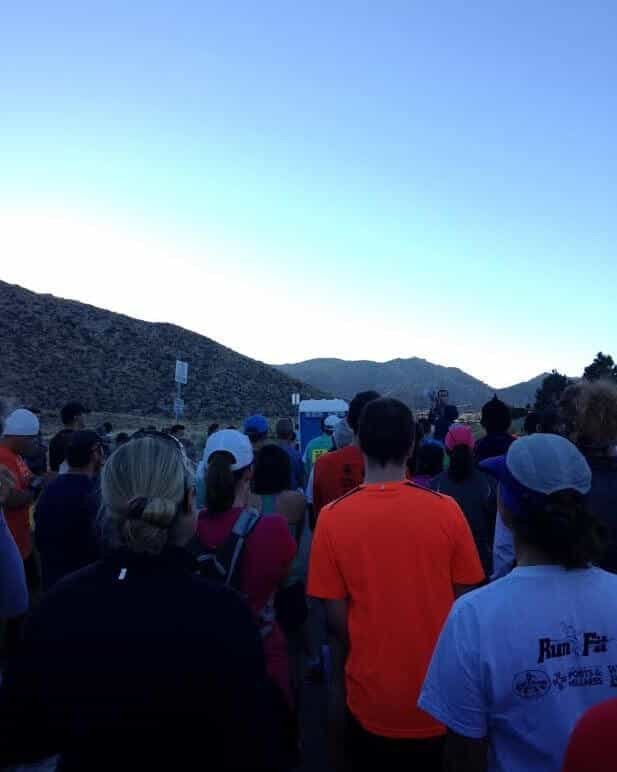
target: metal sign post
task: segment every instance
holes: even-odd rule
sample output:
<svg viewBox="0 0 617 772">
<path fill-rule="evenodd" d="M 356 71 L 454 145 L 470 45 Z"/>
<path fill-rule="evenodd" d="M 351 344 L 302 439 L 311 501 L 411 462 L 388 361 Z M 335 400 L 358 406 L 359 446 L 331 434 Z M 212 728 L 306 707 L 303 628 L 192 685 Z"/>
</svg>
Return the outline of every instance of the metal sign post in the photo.
<svg viewBox="0 0 617 772">
<path fill-rule="evenodd" d="M 188 381 L 188 363 L 180 360 L 176 360 L 175 369 L 176 396 L 173 408 L 176 421 L 178 421 L 184 410 L 184 402 L 181 396 L 181 391 L 182 385 L 186 385 Z"/>
</svg>

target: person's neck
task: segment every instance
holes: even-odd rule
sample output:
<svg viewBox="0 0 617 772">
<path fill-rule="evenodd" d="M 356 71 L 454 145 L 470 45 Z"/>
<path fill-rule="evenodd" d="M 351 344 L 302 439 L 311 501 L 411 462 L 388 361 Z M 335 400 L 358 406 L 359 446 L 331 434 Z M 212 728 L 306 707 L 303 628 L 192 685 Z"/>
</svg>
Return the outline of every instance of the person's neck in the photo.
<svg viewBox="0 0 617 772">
<path fill-rule="evenodd" d="M 400 482 L 406 479 L 405 471 L 406 467 L 405 462 L 394 462 L 388 463 L 384 466 L 370 460 L 365 455 L 365 484 L 371 484 L 391 482 Z"/>
<path fill-rule="evenodd" d="M 70 474 L 74 474 L 83 475 L 92 478 L 94 475 L 94 469 L 90 466 L 85 467 L 69 467 L 68 472 Z"/>
<path fill-rule="evenodd" d="M 556 561 L 539 548 L 521 542 L 514 537 L 517 566 L 521 567 L 525 567 L 545 565 L 559 565 L 558 561 Z"/>
</svg>

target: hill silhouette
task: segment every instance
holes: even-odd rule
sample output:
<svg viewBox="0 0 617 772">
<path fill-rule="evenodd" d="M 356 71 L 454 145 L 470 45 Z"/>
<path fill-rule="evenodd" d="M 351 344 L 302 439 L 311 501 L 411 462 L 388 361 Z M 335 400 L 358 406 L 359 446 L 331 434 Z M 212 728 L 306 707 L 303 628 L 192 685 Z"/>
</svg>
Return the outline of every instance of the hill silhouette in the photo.
<svg viewBox="0 0 617 772">
<path fill-rule="evenodd" d="M 70 399 L 78 399 L 92 410 L 151 415 L 162 413 L 170 414 L 175 388 L 173 383 L 175 360 L 179 357 L 189 362 L 189 383 L 183 389 L 187 417 L 203 416 L 237 419 L 257 410 L 273 417 L 290 413 L 290 394 L 300 391 L 306 398 L 323 396 L 319 390 L 304 384 L 265 364 L 241 355 L 206 337 L 167 323 L 150 323 L 77 302 L 32 292 L 0 281 L 0 396 L 39 409 L 59 408 Z"/>
<path fill-rule="evenodd" d="M 415 408 L 425 408 L 428 404 L 427 392 L 439 388 L 448 388 L 451 400 L 457 404 L 477 409 L 495 394 L 512 406 L 523 406 L 534 401 L 536 391 L 546 374 L 539 375 L 534 379 L 503 389 L 496 389 L 457 368 L 445 367 L 415 357 L 408 359 L 397 359 L 382 363 L 367 361 L 349 361 L 338 359 L 314 359 L 303 362 L 278 366 L 278 370 L 323 390 L 348 399 L 361 390 L 375 389 L 384 395 L 398 398 Z"/>
</svg>

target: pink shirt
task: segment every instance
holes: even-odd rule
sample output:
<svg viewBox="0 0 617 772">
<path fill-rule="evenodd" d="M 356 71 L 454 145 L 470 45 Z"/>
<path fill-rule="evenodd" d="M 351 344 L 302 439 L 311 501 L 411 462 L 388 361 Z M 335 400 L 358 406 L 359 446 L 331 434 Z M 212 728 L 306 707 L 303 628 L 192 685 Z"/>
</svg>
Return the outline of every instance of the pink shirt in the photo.
<svg viewBox="0 0 617 772">
<path fill-rule="evenodd" d="M 270 515 L 261 518 L 247 540 L 241 560 L 240 573 L 240 589 L 246 596 L 256 619 L 287 576 L 297 550 L 296 543 L 290 533 L 286 519 L 279 515 Z M 263 640 L 268 669 L 271 676 L 280 686 L 291 701 L 288 657 L 286 640 L 279 626 L 275 623 L 271 632 Z M 228 538 L 235 523 L 241 513 L 242 508 L 234 508 L 225 513 L 208 516 L 206 509 L 200 512 L 197 528 L 197 535 L 201 543 L 210 549 L 216 549 Z"/>
</svg>

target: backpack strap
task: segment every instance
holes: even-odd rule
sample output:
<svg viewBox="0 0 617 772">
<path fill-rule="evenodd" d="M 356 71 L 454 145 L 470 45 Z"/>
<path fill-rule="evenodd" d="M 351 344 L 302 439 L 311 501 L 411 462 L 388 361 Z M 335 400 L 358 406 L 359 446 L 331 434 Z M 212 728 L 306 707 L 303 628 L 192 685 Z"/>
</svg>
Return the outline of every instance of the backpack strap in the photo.
<svg viewBox="0 0 617 772">
<path fill-rule="evenodd" d="M 236 574 L 240 559 L 247 539 L 262 517 L 259 513 L 251 509 L 244 509 L 238 517 L 228 537 L 216 550 L 203 551 L 203 547 L 197 556 L 197 560 L 201 572 L 207 571 L 208 563 L 217 572 L 219 581 L 226 585 L 237 589 Z"/>
</svg>

